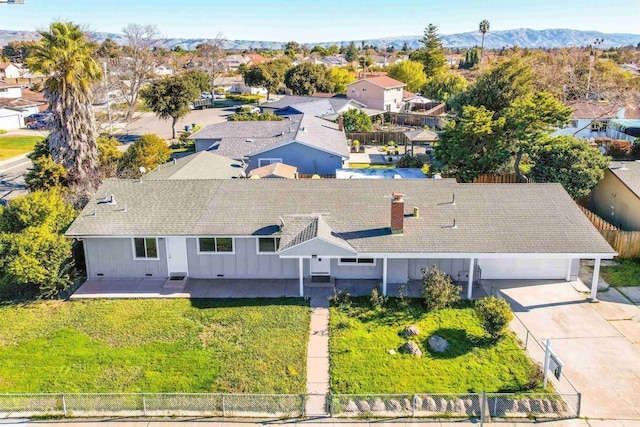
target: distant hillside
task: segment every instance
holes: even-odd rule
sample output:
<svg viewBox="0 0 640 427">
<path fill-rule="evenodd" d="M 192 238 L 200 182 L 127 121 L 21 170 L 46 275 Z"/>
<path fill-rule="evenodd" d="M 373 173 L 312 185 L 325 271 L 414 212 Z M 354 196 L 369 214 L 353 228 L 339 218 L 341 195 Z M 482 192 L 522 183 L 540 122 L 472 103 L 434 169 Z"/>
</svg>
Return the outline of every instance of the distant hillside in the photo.
<svg viewBox="0 0 640 427">
<path fill-rule="evenodd" d="M 485 48 L 498 48 L 516 46 L 531 48 L 542 47 L 546 48 L 584 46 L 591 44 L 597 38 L 605 39 L 601 46 L 605 48 L 631 45 L 635 46 L 640 43 L 640 34 L 611 34 L 594 31 L 582 31 L 566 29 L 550 29 L 544 30 L 522 29 L 495 31 L 488 32 L 485 39 Z M 443 44 L 447 47 L 470 47 L 481 44 L 481 35 L 478 31 L 465 33 L 446 35 L 442 35 Z M 421 36 L 402 36 L 377 39 L 363 40 L 368 44 L 379 47 L 392 46 L 397 49 L 401 49 L 405 41 L 410 48 L 417 48 L 421 46 L 420 42 Z M 225 48 L 234 50 L 257 49 L 281 49 L 285 43 L 277 42 L 241 40 L 226 40 Z M 39 37 L 37 33 L 32 31 L 16 31 L 0 30 L 0 45 L 2 46 L 13 40 L 31 40 Z M 193 49 L 199 44 L 207 40 L 203 38 L 192 39 L 176 38 L 167 38 L 159 41 L 162 46 L 170 49 L 177 45 L 187 49 Z M 93 33 L 94 37 L 98 42 L 110 37 L 122 45 L 127 42 L 121 34 L 105 33 Z M 314 45 L 329 46 L 333 44 L 346 45 L 352 41 L 337 41 L 331 42 L 308 43 L 309 47 Z M 359 45 L 361 40 L 354 41 Z"/>
</svg>

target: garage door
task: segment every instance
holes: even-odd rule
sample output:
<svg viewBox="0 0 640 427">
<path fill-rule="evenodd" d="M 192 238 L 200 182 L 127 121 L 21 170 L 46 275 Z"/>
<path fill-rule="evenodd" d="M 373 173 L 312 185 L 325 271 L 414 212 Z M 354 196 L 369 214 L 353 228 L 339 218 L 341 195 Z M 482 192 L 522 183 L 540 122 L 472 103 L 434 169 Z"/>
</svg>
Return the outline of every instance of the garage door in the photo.
<svg viewBox="0 0 640 427">
<path fill-rule="evenodd" d="M 18 113 L 14 115 L 6 116 L 1 116 L 0 119 L 0 129 L 8 130 L 19 129 L 21 125 L 20 121 L 20 117 Z"/>
<path fill-rule="evenodd" d="M 565 279 L 566 277 L 569 259 L 479 259 L 478 262 L 481 269 L 482 279 Z"/>
</svg>

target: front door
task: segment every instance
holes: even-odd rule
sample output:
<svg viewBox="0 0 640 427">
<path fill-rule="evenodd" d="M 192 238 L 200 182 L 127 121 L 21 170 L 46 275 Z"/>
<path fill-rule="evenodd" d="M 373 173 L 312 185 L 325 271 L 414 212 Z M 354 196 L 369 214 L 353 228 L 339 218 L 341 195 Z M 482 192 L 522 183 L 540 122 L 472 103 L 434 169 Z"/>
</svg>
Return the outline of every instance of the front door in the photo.
<svg viewBox="0 0 640 427">
<path fill-rule="evenodd" d="M 169 275 L 176 273 L 188 274 L 188 269 L 187 246 L 185 237 L 166 237 L 167 245 L 167 257 L 168 271 Z"/>
<path fill-rule="evenodd" d="M 331 259 L 322 257 L 312 257 L 310 263 L 310 270 L 311 276 L 320 276 L 318 275 L 329 276 L 330 274 L 330 263 Z"/>
</svg>

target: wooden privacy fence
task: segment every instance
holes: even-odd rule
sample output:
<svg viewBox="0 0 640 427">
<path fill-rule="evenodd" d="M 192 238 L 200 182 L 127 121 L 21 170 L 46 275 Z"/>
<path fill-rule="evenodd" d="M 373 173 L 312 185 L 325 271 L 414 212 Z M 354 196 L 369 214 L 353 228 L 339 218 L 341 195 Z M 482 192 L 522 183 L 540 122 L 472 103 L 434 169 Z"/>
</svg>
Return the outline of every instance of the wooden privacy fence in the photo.
<svg viewBox="0 0 640 427">
<path fill-rule="evenodd" d="M 578 205 L 585 215 L 599 231 L 601 234 L 614 249 L 618 253 L 618 257 L 627 259 L 640 257 L 640 231 L 625 231 L 621 230 L 589 210 L 582 206 Z"/>
<path fill-rule="evenodd" d="M 346 134 L 347 138 L 353 140 L 351 141 L 357 140 L 364 145 L 386 145 L 388 142 L 393 141 L 398 145 L 410 144 L 410 142 L 403 132 L 395 132 L 375 131 L 373 132 L 360 132 L 348 133 Z"/>
<path fill-rule="evenodd" d="M 477 177 L 473 181 L 473 183 L 519 183 L 518 177 L 513 173 L 509 174 L 498 175 L 484 174 Z"/>
</svg>

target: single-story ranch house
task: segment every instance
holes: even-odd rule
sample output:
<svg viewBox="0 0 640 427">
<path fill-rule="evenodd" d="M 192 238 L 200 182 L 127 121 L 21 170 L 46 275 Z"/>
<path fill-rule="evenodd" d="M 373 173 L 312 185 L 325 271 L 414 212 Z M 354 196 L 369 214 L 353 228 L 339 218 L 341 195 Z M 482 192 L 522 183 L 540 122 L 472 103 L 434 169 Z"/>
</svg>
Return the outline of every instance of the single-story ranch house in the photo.
<svg viewBox="0 0 640 427">
<path fill-rule="evenodd" d="M 186 276 L 190 278 L 281 279 L 298 279 L 301 296 L 308 281 L 343 279 L 378 279 L 385 294 L 389 283 L 401 283 L 420 278 L 422 267 L 436 265 L 456 279 L 471 286 L 478 279 L 551 279 L 572 280 L 576 278 L 580 259 L 595 259 L 594 276 L 598 277 L 600 261 L 617 255 L 559 184 L 460 184 L 452 180 L 251 180 L 106 180 L 65 234 L 83 241 L 89 279 Z"/>
</svg>

